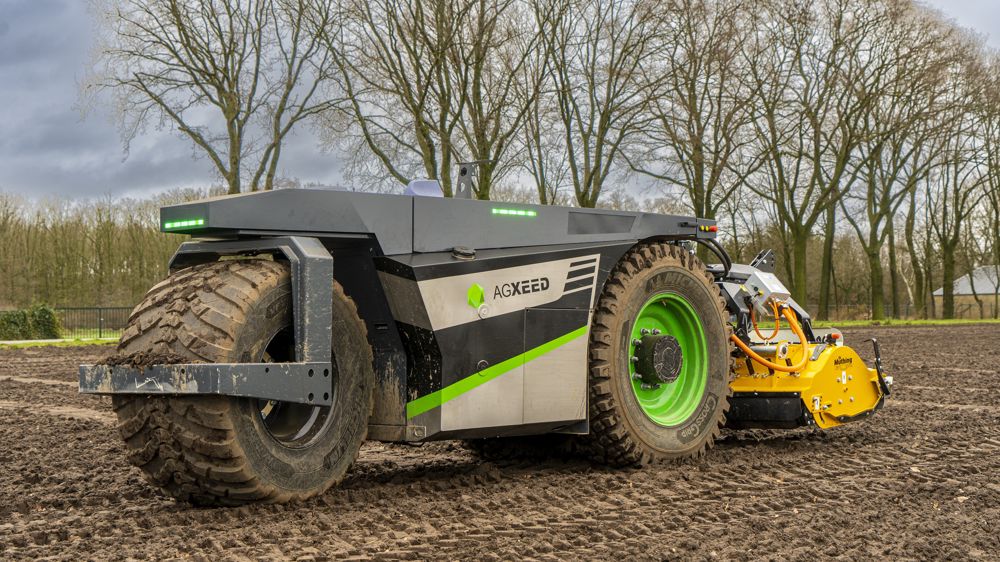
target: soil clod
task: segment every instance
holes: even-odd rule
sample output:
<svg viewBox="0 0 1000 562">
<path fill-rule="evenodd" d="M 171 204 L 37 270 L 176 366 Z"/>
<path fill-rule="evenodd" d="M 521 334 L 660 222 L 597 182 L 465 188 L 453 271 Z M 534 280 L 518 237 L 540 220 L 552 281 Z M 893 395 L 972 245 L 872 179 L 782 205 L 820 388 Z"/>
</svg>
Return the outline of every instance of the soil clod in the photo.
<svg viewBox="0 0 1000 562">
<path fill-rule="evenodd" d="M 139 352 L 124 354 L 117 354 L 107 357 L 98 364 L 110 366 L 124 366 L 134 368 L 139 368 L 148 367 L 154 365 L 164 365 L 188 363 L 192 362 L 190 359 L 175 353 L 167 351 L 163 352 L 157 351 L 139 351 Z"/>
</svg>

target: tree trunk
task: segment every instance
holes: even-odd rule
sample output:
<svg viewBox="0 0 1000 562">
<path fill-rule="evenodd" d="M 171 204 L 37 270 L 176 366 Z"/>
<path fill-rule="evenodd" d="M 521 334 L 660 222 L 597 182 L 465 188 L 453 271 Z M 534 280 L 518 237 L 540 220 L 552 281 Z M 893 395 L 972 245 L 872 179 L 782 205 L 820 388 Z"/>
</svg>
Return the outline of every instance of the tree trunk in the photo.
<svg viewBox="0 0 1000 562">
<path fill-rule="evenodd" d="M 871 304 L 871 316 L 872 320 L 880 320 L 884 319 L 883 273 L 878 250 L 868 250 L 867 255 L 870 272 L 871 296 L 870 300 Z"/>
<path fill-rule="evenodd" d="M 901 317 L 901 305 L 899 295 L 899 285 L 900 283 L 898 271 L 894 229 L 894 223 L 891 217 L 888 223 L 889 262 L 890 284 L 891 291 L 892 317 L 897 319 Z"/>
<path fill-rule="evenodd" d="M 793 245 L 793 268 L 792 291 L 793 297 L 799 304 L 806 306 L 807 286 L 806 288 L 807 266 L 806 261 L 808 237 L 808 233 L 803 233 L 792 231 Z"/>
<path fill-rule="evenodd" d="M 955 267 L 954 246 L 950 243 L 942 247 L 942 285 L 943 291 L 942 314 L 943 318 L 947 319 L 951 319 L 955 318 L 954 288 L 955 274 Z"/>
<path fill-rule="evenodd" d="M 925 309 L 930 314 L 925 314 L 924 318 L 938 318 L 938 305 L 933 293 L 933 271 L 928 263 L 924 268 L 925 290 L 925 302 L 928 303 Z"/>
<path fill-rule="evenodd" d="M 913 294 L 914 304 L 914 318 L 927 318 L 926 312 L 925 289 L 926 280 L 924 276 L 923 266 L 919 257 L 915 239 L 915 225 L 916 201 L 915 191 L 910 193 L 910 201 L 904 229 L 904 235 L 909 253 L 910 263 L 913 270 L 914 284 Z"/>
<path fill-rule="evenodd" d="M 226 173 L 229 194 L 239 194 L 241 191 L 241 162 L 242 140 L 236 119 L 231 112 L 227 111 L 227 131 L 229 136 L 228 165 L 228 169 Z"/>
<path fill-rule="evenodd" d="M 824 236 L 823 260 L 821 270 L 820 289 L 818 313 L 817 317 L 821 320 L 829 320 L 829 311 L 831 287 L 833 263 L 832 257 L 834 248 L 835 228 L 836 213 L 837 205 L 830 205 L 826 212 L 826 222 Z"/>
<path fill-rule="evenodd" d="M 282 147 L 280 142 L 275 145 L 269 162 L 264 185 L 264 190 L 272 190 L 273 188 L 275 178 Z"/>
</svg>

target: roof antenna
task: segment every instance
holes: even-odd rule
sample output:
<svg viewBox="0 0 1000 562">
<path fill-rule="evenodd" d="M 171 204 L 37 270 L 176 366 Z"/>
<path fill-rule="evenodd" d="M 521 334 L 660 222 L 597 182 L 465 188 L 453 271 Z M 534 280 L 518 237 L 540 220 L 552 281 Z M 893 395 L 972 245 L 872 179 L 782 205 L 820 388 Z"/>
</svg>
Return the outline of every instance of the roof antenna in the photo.
<svg viewBox="0 0 1000 562">
<path fill-rule="evenodd" d="M 474 184 L 478 182 L 479 174 L 479 165 L 493 162 L 493 160 L 486 159 L 459 163 L 459 173 L 458 186 L 453 198 L 468 199 L 472 199 L 476 198 Z"/>
</svg>

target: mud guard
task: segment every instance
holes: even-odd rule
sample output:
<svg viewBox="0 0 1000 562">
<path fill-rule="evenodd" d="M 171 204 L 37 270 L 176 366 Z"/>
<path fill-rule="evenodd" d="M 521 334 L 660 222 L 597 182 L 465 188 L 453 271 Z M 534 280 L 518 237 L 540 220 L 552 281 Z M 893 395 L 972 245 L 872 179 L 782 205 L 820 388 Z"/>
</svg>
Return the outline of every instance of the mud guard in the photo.
<svg viewBox="0 0 1000 562">
<path fill-rule="evenodd" d="M 300 363 L 331 363 L 332 357 L 329 328 L 332 324 L 332 300 L 333 258 L 318 238 L 312 237 L 287 236 L 234 241 L 207 241 L 193 240 L 182 243 L 169 262 L 169 269 L 182 268 L 218 260 L 220 256 L 235 255 L 252 255 L 277 250 L 287 258 L 291 265 L 291 272 L 296 358 Z"/>
</svg>

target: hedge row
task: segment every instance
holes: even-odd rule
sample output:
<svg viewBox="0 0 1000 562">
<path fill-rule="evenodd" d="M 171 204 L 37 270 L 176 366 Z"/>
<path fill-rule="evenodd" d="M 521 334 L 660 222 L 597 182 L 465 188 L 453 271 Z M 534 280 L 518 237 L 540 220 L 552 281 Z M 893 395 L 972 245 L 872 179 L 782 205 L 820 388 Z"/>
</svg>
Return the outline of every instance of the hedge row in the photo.
<svg viewBox="0 0 1000 562">
<path fill-rule="evenodd" d="M 61 337 L 61 326 L 55 310 L 47 305 L 36 305 L 26 309 L 0 311 L 0 340 L 57 339 Z"/>
</svg>

